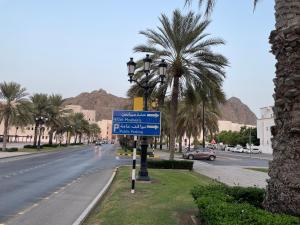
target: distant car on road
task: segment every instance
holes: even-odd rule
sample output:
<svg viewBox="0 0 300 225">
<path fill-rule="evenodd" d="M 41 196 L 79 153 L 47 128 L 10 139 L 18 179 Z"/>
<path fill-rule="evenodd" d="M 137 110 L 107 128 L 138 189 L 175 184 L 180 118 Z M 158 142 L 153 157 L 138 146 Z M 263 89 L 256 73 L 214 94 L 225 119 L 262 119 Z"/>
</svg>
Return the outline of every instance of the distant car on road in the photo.
<svg viewBox="0 0 300 225">
<path fill-rule="evenodd" d="M 261 151 L 258 146 L 255 146 L 251 147 L 251 152 L 249 148 L 248 148 L 245 150 L 243 151 L 246 153 L 251 154 L 249 153 L 253 154 L 257 154 L 261 153 Z"/>
<path fill-rule="evenodd" d="M 101 146 L 101 142 L 100 141 L 96 141 L 95 144 L 97 146 Z"/>
<path fill-rule="evenodd" d="M 230 151 L 234 148 L 236 147 L 233 145 L 228 145 L 225 147 L 225 151 Z"/>
<path fill-rule="evenodd" d="M 235 146 L 237 147 L 231 149 L 232 153 L 233 152 L 243 153 L 244 151 L 243 147 L 239 145 Z"/>
<path fill-rule="evenodd" d="M 189 160 L 198 159 L 205 159 L 210 160 L 212 161 L 216 159 L 216 155 L 214 151 L 210 149 L 206 148 L 195 148 L 197 149 L 192 149 L 189 151 L 185 151 L 187 152 L 183 153 L 183 158 L 186 159 L 191 159 Z"/>
</svg>

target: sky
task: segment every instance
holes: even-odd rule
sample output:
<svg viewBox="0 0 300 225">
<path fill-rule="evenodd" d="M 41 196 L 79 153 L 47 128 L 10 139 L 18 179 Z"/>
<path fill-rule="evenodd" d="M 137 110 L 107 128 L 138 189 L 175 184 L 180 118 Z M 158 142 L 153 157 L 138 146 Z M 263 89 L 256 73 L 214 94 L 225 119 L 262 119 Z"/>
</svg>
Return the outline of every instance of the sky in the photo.
<svg viewBox="0 0 300 225">
<path fill-rule="evenodd" d="M 138 32 L 150 28 L 159 26 L 159 16 L 163 13 L 170 16 L 175 8 L 186 12 L 190 10 L 201 13 L 196 2 L 189 8 L 184 6 L 184 0 L 111 0 L 107 1 L 87 0 L 0 0 L 0 82 L 15 81 L 26 87 L 29 93 L 57 93 L 67 97 L 75 96 L 82 92 L 89 92 L 103 88 L 114 95 L 125 97 L 129 86 L 126 63 L 130 57 L 139 58 L 132 50 L 134 46 L 145 43 L 145 38 Z M 229 59 L 230 65 L 226 70 L 227 77 L 224 83 L 224 90 L 228 98 L 234 96 L 239 98 L 246 104 L 259 116 L 259 107 L 274 105 L 272 96 L 274 87 L 272 80 L 275 76 L 275 58 L 270 52 L 270 46 L 268 42 L 270 31 L 274 29 L 274 0 L 263 0 L 258 4 L 257 9 L 253 12 L 252 0 L 217 0 L 216 7 L 211 17 L 211 24 L 206 31 L 213 37 L 220 37 L 226 41 L 226 45 L 221 47 L 213 48 L 213 50 L 222 54 Z"/>
</svg>

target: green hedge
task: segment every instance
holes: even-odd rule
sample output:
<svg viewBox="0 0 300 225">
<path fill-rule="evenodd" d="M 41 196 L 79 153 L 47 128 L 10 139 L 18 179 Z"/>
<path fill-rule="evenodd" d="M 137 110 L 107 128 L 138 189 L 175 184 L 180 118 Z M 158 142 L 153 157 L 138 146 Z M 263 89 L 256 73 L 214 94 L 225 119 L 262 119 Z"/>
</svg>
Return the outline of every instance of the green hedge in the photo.
<svg viewBox="0 0 300 225">
<path fill-rule="evenodd" d="M 265 190 L 257 188 L 230 187 L 223 185 L 210 185 L 204 187 L 202 186 L 196 187 L 191 191 L 199 210 L 199 215 L 203 223 L 207 225 L 244 225 L 248 224 L 259 225 L 293 225 L 300 224 L 300 219 L 292 216 L 276 214 L 273 214 L 260 208 L 263 200 Z"/>
<path fill-rule="evenodd" d="M 151 160 L 153 161 L 148 161 L 148 166 L 149 168 L 166 169 L 177 169 L 192 170 L 193 168 L 193 161 L 182 160 L 178 161 L 174 160 Z"/>
<path fill-rule="evenodd" d="M 6 152 L 17 152 L 18 150 L 18 148 L 13 148 L 15 147 L 11 148 L 6 148 Z M 2 148 L 0 148 L 0 151 L 2 151 Z"/>
</svg>

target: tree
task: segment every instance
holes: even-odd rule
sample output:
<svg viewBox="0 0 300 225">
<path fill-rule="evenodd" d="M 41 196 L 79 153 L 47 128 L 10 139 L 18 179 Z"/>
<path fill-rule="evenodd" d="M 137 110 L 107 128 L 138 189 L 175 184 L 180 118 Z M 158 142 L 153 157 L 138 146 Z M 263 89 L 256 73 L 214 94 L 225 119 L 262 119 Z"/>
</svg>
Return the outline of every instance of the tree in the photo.
<svg viewBox="0 0 300 225">
<path fill-rule="evenodd" d="M 274 98 L 275 102 L 273 110 L 274 110 L 275 126 L 271 129 L 273 137 L 272 141 L 273 153 L 273 160 L 270 164 L 269 173 L 270 178 L 268 182 L 266 195 L 263 206 L 271 212 L 285 213 L 300 216 L 300 190 L 299 186 L 300 182 L 300 166 L 299 162 L 300 154 L 300 78 L 300 53 L 300 17 L 299 10 L 300 0 L 293 0 L 289 1 L 283 0 L 275 0 L 275 19 L 276 21 L 275 28 L 270 35 L 270 42 L 272 46 L 272 52 L 277 60 L 276 67 L 276 78 L 274 79 L 275 91 Z M 210 13 L 216 0 L 199 0 L 199 4 L 206 2 L 206 12 Z M 186 0 L 186 3 L 191 3 L 193 0 Z M 254 0 L 254 8 L 258 1 Z"/>
<path fill-rule="evenodd" d="M 222 83 L 225 76 L 224 67 L 228 64 L 227 59 L 223 56 L 210 51 L 212 46 L 224 44 L 224 41 L 220 39 L 208 38 L 208 34 L 204 33 L 210 22 L 206 19 L 201 20 L 201 15 L 196 15 L 192 12 L 187 13 L 187 15 L 182 15 L 179 10 L 174 10 L 172 20 L 163 14 L 160 18 L 161 26 L 157 28 L 158 30 L 149 29 L 140 33 L 148 39 L 147 44 L 138 46 L 134 48 L 135 52 L 149 53 L 154 61 L 160 58 L 164 58 L 168 64 L 167 83 L 166 88 L 171 87 L 170 118 L 170 159 L 174 159 L 177 115 L 178 107 L 178 100 L 180 99 L 181 91 L 189 87 L 194 89 L 201 84 L 208 87 Z M 154 67 L 154 73 L 156 72 Z"/>
<path fill-rule="evenodd" d="M 101 132 L 101 130 L 99 126 L 95 123 L 89 125 L 89 130 L 88 134 L 89 138 L 89 143 L 90 141 L 92 142 L 96 141 L 98 139 L 99 135 Z M 91 137 L 91 141 L 90 139 Z"/>
<path fill-rule="evenodd" d="M 48 113 L 50 110 L 50 105 L 48 100 L 48 96 L 49 95 L 40 93 L 38 94 L 34 94 L 34 95 L 30 97 L 30 99 L 32 103 L 32 112 L 31 110 L 33 120 L 35 123 L 34 138 L 33 145 L 35 146 L 37 145 L 38 127 L 39 125 L 37 121 L 36 120 L 37 117 L 44 116 L 44 117 L 47 116 L 48 118 Z"/>
<path fill-rule="evenodd" d="M 70 113 L 70 110 L 66 109 L 65 108 L 63 104 L 63 99 L 61 95 L 53 94 L 47 97 L 49 98 L 47 99 L 49 106 L 47 113 L 48 117 L 48 120 L 46 125 L 50 128 L 49 135 L 49 144 L 52 145 L 53 139 L 53 135 L 56 130 L 60 128 L 60 126 L 65 118 L 64 118 L 67 113 Z"/>
<path fill-rule="evenodd" d="M 21 118 L 18 120 L 25 119 L 26 119 L 27 113 L 30 109 L 30 103 L 27 98 L 25 98 L 28 94 L 26 93 L 26 89 L 21 87 L 19 84 L 12 82 L 8 82 L 10 83 L 2 82 L 4 83 L 0 83 L 0 99 L 2 100 L 1 104 L 0 113 L 0 121 L 4 121 L 3 145 L 2 151 L 3 150 L 5 152 L 8 139 L 8 136 L 9 128 L 13 121 L 17 121 L 17 118 Z"/>
</svg>

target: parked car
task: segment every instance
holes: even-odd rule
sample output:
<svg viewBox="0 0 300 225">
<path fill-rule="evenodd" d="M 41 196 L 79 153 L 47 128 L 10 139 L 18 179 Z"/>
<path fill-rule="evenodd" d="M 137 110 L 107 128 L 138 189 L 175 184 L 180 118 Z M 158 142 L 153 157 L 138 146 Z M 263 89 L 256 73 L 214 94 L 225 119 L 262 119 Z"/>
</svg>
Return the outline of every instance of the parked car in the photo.
<svg viewBox="0 0 300 225">
<path fill-rule="evenodd" d="M 257 154 L 261 153 L 261 151 L 258 146 L 252 146 L 251 148 L 251 152 L 249 148 L 248 148 L 243 152 L 250 154 L 250 153 L 253 154 Z"/>
<path fill-rule="evenodd" d="M 244 151 L 243 147 L 239 145 L 238 145 L 230 150 L 233 152 L 243 153 Z"/>
<path fill-rule="evenodd" d="M 191 159 L 189 160 L 198 159 L 205 159 L 210 160 L 212 161 L 216 159 L 216 155 L 214 151 L 210 149 L 206 148 L 195 148 L 197 149 L 192 149 L 189 151 L 185 151 L 187 152 L 183 153 L 183 158 L 186 159 Z"/>
<path fill-rule="evenodd" d="M 228 145 L 225 147 L 225 151 L 230 151 L 234 148 L 236 147 L 233 145 Z"/>
</svg>

